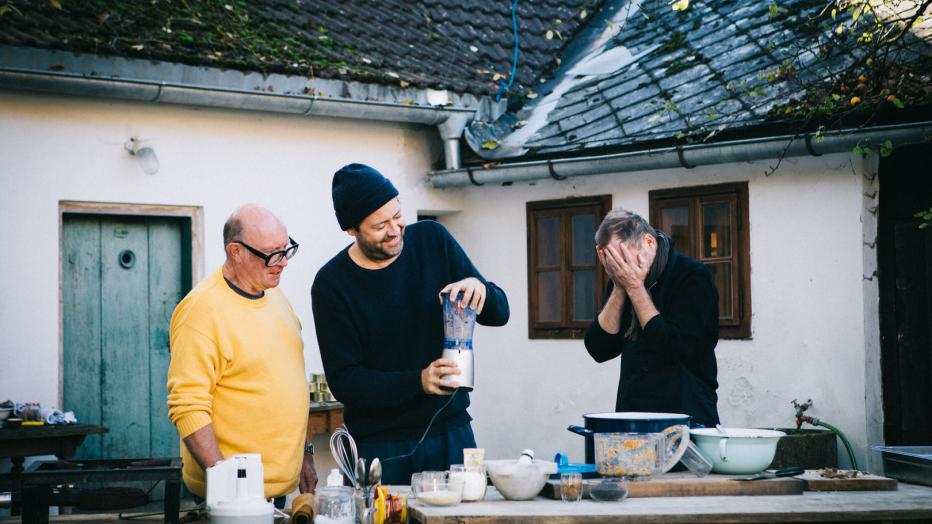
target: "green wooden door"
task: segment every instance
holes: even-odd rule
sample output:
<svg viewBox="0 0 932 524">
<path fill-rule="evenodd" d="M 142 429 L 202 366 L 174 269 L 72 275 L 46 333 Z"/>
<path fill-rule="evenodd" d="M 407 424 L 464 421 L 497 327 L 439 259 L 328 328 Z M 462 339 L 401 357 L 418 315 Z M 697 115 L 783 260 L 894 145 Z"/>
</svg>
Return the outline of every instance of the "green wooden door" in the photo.
<svg viewBox="0 0 932 524">
<path fill-rule="evenodd" d="M 178 456 L 178 437 L 167 416 L 165 383 L 169 357 L 168 327 L 173 308 L 190 288 L 190 221 L 186 219 L 155 217 L 136 217 L 65 214 L 63 218 L 62 292 L 63 296 L 63 409 L 74 411 L 79 422 L 106 425 L 110 433 L 88 438 L 79 450 L 78 456 L 86 458 L 126 458 Z"/>
</svg>

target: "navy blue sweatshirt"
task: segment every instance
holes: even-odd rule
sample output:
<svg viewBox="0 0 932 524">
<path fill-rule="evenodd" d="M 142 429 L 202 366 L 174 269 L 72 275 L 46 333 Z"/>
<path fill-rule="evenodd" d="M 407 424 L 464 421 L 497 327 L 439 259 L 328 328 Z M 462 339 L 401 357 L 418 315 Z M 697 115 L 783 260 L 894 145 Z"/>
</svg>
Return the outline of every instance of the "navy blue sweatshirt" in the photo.
<svg viewBox="0 0 932 524">
<path fill-rule="evenodd" d="M 477 320 L 480 325 L 503 326 L 509 318 L 508 298 L 499 287 L 483 278 L 457 242 L 441 224 L 431 221 L 422 221 L 406 226 L 402 252 L 389 266 L 375 270 L 362 268 L 352 261 L 345 247 L 316 274 L 311 293 L 316 332 L 327 381 L 336 399 L 343 403 L 345 424 L 355 439 L 362 441 L 394 441 L 418 437 L 425 429 L 432 415 L 450 397 L 424 394 L 421 383 L 421 371 L 443 354 L 443 318 L 438 293 L 447 284 L 474 276 L 486 284 L 487 295 L 483 310 Z M 460 390 L 453 401 L 439 416 L 431 429 L 431 435 L 441 434 L 471 421 L 467 411 L 470 395 Z"/>
<path fill-rule="evenodd" d="M 596 318 L 585 335 L 585 347 L 595 361 L 603 362 L 621 355 L 621 374 L 617 394 L 616 411 L 683 413 L 691 416 L 694 424 L 713 426 L 719 422 L 717 411 L 717 362 L 714 351 L 718 338 L 718 294 L 710 270 L 700 262 L 671 251 L 671 256 L 663 273 L 649 292 L 659 313 L 646 324 L 636 340 L 624 339 L 624 332 L 631 319 L 633 308 L 627 298 L 621 317 L 621 331 L 613 335 L 604 331 Z M 610 280 L 609 291 L 613 288 Z"/>
</svg>

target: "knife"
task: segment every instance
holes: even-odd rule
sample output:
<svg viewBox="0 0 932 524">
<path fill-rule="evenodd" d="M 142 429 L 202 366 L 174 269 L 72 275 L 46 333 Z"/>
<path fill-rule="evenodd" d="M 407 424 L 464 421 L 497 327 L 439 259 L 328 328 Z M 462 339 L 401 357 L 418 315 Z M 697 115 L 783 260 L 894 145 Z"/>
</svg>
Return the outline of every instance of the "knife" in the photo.
<svg viewBox="0 0 932 524">
<path fill-rule="evenodd" d="M 783 477 L 793 477 L 804 473 L 805 469 L 801 467 L 790 467 L 772 471 L 764 471 L 748 477 L 739 477 L 732 480 L 744 480 L 746 481 L 764 479 Z"/>
</svg>

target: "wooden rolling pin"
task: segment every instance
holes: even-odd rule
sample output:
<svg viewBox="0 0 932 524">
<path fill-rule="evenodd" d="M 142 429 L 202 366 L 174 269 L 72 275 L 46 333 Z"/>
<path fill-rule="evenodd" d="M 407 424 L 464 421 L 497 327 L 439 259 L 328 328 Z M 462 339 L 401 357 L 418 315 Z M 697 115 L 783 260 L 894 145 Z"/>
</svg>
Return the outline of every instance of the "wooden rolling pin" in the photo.
<svg viewBox="0 0 932 524">
<path fill-rule="evenodd" d="M 314 516 L 313 509 L 314 499 L 314 495 L 310 493 L 304 493 L 294 498 L 292 503 L 291 522 L 295 524 L 312 524 Z"/>
</svg>

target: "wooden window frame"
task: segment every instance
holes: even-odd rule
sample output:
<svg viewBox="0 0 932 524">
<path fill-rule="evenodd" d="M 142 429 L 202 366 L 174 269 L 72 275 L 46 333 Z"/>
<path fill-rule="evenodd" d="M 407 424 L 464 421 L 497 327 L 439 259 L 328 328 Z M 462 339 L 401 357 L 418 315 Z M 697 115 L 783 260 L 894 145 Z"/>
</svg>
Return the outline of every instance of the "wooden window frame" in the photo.
<svg viewBox="0 0 932 524">
<path fill-rule="evenodd" d="M 732 245 L 731 249 L 734 266 L 731 282 L 732 294 L 731 299 L 736 321 L 731 325 L 722 325 L 720 320 L 719 337 L 725 339 L 751 339 L 751 325 L 752 311 L 751 304 L 748 193 L 748 182 L 730 183 L 649 191 L 650 223 L 657 227 L 662 223 L 660 213 L 662 207 L 684 206 L 688 207 L 690 228 L 691 252 L 685 254 L 692 258 L 705 262 L 702 256 L 703 247 L 701 204 L 719 201 L 728 201 L 733 203 L 731 230 Z"/>
<path fill-rule="evenodd" d="M 565 218 L 573 216 L 572 210 L 587 207 L 593 207 L 596 228 L 611 208 L 612 195 L 600 195 L 596 196 L 531 202 L 526 203 L 528 263 L 528 333 L 529 339 L 582 339 L 592 320 L 576 321 L 568 318 L 572 309 L 573 293 L 572 271 L 588 268 L 572 266 L 572 221 Z M 538 289 L 538 274 L 542 271 L 537 265 L 537 218 L 550 215 L 562 215 L 560 237 L 560 276 L 562 287 L 561 320 L 557 322 L 539 322 L 535 321 L 539 303 Z M 594 311 L 598 314 L 602 305 L 602 296 L 607 284 L 606 275 L 596 257 L 594 266 L 595 276 L 595 296 L 593 300 Z M 594 251 L 594 237 L 592 243 Z"/>
</svg>

